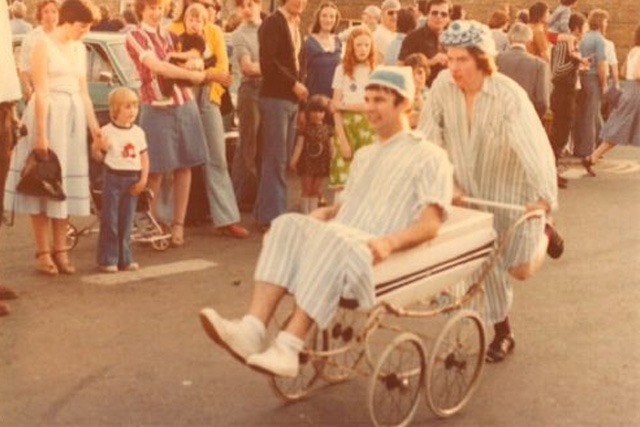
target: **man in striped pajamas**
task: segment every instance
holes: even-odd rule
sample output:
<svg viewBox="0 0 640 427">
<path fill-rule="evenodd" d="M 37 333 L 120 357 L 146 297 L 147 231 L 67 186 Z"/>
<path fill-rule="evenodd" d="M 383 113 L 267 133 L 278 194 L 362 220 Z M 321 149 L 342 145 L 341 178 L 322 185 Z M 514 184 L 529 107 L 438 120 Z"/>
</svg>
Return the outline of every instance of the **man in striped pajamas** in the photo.
<svg viewBox="0 0 640 427">
<path fill-rule="evenodd" d="M 421 134 L 409 130 L 406 114 L 415 93 L 411 67 L 379 67 L 373 71 L 366 89 L 365 99 L 367 116 L 378 137 L 374 143 L 358 151 L 354 158 L 347 183 L 339 201 L 333 206 L 316 210 L 309 215 L 285 214 L 276 219 L 266 236 L 256 269 L 253 296 L 248 312 L 241 320 L 228 321 L 211 308 L 203 309 L 200 314 L 203 326 L 210 337 L 237 358 L 257 370 L 280 376 L 295 377 L 298 371 L 298 355 L 303 346 L 303 339 L 314 322 L 322 329 L 326 327 L 336 312 L 340 297 L 346 295 L 357 300 L 361 308 L 369 308 L 376 302 L 372 278 L 373 265 L 383 261 L 393 252 L 412 247 L 435 237 L 452 199 L 453 172 L 444 150 L 426 141 Z M 285 330 L 280 332 L 271 347 L 263 351 L 265 329 L 284 293 L 292 294 L 297 304 Z"/>
<path fill-rule="evenodd" d="M 434 83 L 422 112 L 418 128 L 424 132 L 426 138 L 440 145 L 447 151 L 455 169 L 456 194 L 497 202 L 526 206 L 527 210 L 541 209 L 547 212 L 557 207 L 557 187 L 555 161 L 545 132 L 534 108 L 525 91 L 513 80 L 495 71 L 495 48 L 490 29 L 476 21 L 456 21 L 441 35 L 441 42 L 447 49 L 449 69 L 441 73 Z M 487 352 L 487 361 L 500 362 L 513 350 L 515 344 L 507 316 L 514 296 L 508 280 L 508 274 L 519 280 L 530 278 L 541 266 L 546 253 L 555 258 L 561 255 L 563 248 L 562 238 L 541 218 L 528 221 L 517 230 L 499 263 L 485 282 L 486 295 L 484 311 L 486 322 L 494 324 L 495 337 Z M 494 213 L 494 227 L 501 237 L 522 213 L 502 209 L 488 209 Z M 458 291 L 465 292 L 464 283 Z"/>
</svg>

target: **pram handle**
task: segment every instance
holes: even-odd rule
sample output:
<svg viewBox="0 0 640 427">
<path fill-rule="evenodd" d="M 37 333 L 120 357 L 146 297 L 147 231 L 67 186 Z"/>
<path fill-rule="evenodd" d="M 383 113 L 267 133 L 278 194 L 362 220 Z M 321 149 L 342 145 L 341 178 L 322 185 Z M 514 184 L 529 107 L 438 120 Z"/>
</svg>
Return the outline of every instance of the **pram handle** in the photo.
<svg viewBox="0 0 640 427">
<path fill-rule="evenodd" d="M 462 197 L 461 200 L 462 202 L 479 206 L 491 207 L 496 208 L 515 211 L 520 212 L 526 212 L 526 206 L 505 203 L 497 202 L 481 199 L 469 197 Z"/>
</svg>

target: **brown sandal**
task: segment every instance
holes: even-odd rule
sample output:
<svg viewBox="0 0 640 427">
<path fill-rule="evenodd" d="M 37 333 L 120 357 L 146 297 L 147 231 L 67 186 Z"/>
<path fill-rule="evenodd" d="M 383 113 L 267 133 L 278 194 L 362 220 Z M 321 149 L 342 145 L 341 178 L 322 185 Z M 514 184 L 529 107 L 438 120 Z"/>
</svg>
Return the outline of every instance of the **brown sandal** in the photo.
<svg viewBox="0 0 640 427">
<path fill-rule="evenodd" d="M 58 268 L 54 262 L 49 251 L 44 251 L 40 252 L 36 252 L 36 269 L 37 271 L 46 275 L 54 276 L 59 274 Z"/>
<path fill-rule="evenodd" d="M 185 242 L 184 237 L 184 224 L 180 223 L 174 222 L 171 227 L 171 247 L 179 247 L 183 246 Z M 180 232 L 175 232 L 177 228 Z"/>
<path fill-rule="evenodd" d="M 70 262 L 67 254 L 69 250 L 64 249 L 62 250 L 53 250 L 53 261 L 57 267 L 60 273 L 68 275 L 72 275 L 76 273 L 76 269 L 74 265 Z"/>
</svg>

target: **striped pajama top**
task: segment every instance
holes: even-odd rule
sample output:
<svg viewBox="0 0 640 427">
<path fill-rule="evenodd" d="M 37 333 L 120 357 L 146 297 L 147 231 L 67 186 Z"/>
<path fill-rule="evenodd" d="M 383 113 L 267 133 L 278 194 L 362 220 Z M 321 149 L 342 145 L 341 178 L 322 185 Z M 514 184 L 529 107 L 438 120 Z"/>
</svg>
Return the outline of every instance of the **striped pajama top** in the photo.
<svg viewBox="0 0 640 427">
<path fill-rule="evenodd" d="M 427 205 L 432 204 L 440 206 L 445 214 L 451 204 L 453 183 L 452 176 L 452 168 L 445 152 L 435 145 L 425 141 L 421 133 L 413 131 L 401 131 L 382 144 L 378 141 L 359 150 L 354 157 L 346 186 L 339 196 L 341 207 L 333 221 L 359 230 L 372 235 L 382 235 L 401 230 L 417 220 L 421 212 Z"/>
<path fill-rule="evenodd" d="M 469 196 L 494 201 L 522 205 L 543 198 L 553 209 L 557 209 L 557 186 L 555 162 L 548 138 L 538 116 L 525 91 L 514 81 L 499 73 L 485 78 L 482 89 L 475 96 L 473 107 L 473 124 L 468 127 L 465 96 L 455 83 L 450 73 L 447 69 L 441 73 L 434 83 L 421 114 L 418 127 L 428 139 L 445 149 L 454 167 L 454 176 L 459 187 Z M 503 320 L 511 304 L 512 296 L 506 273 L 508 268 L 530 260 L 541 235 L 541 224 L 530 220 L 518 233 L 504 255 L 501 271 L 496 271 L 485 284 L 487 288 L 488 320 L 495 322 Z M 496 231 L 501 235 L 520 216 L 520 212 L 486 209 L 493 212 Z"/>
</svg>

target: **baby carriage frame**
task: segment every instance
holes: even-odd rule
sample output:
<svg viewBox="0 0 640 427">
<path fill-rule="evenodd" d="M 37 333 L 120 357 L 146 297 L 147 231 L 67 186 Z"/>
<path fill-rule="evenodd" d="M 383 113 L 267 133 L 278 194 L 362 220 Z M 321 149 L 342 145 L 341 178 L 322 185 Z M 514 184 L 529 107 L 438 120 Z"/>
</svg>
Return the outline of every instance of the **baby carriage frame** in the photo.
<svg viewBox="0 0 640 427">
<path fill-rule="evenodd" d="M 341 299 L 337 314 L 326 329 L 319 331 L 315 326 L 307 336 L 304 349 L 299 355 L 300 369 L 296 378 L 269 377 L 270 384 L 277 396 L 289 402 L 303 399 L 322 381 L 331 385 L 358 376 L 369 377 L 367 404 L 370 419 L 376 427 L 403 427 L 410 424 L 416 412 L 422 395 L 431 411 L 438 417 L 449 417 L 460 411 L 470 400 L 479 385 L 484 366 L 487 341 L 482 314 L 472 308 L 472 300 L 479 308 L 484 306 L 484 282 L 519 226 L 531 218 L 544 217 L 544 211 L 536 210 L 523 214 L 509 229 L 496 245 L 495 235 L 488 246 L 488 236 L 484 235 L 476 250 L 468 252 L 461 258 L 476 266 L 473 281 L 464 294 L 456 297 L 446 289 L 453 283 L 439 283 L 438 273 L 443 270 L 442 263 L 437 263 L 428 271 L 424 271 L 422 282 L 413 287 L 398 288 L 385 294 L 380 293 L 381 286 L 376 280 L 376 304 L 369 310 L 358 309 L 356 300 Z M 443 327 L 434 338 L 419 328 L 399 324 L 400 319 L 428 319 L 445 314 Z M 383 330 L 395 335 L 376 357 L 373 337 Z M 468 204 L 520 210 L 524 213 L 524 207 L 483 201 L 475 199 L 465 199 Z M 279 329 L 286 326 L 289 318 L 280 319 L 276 317 L 275 322 Z M 492 219 L 493 214 L 483 213 Z"/>
</svg>

